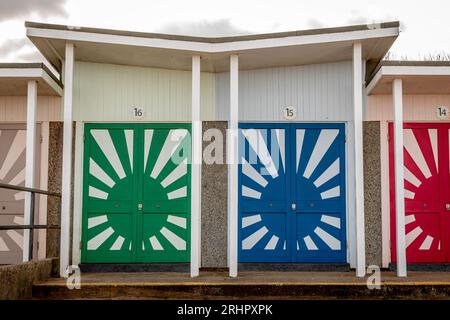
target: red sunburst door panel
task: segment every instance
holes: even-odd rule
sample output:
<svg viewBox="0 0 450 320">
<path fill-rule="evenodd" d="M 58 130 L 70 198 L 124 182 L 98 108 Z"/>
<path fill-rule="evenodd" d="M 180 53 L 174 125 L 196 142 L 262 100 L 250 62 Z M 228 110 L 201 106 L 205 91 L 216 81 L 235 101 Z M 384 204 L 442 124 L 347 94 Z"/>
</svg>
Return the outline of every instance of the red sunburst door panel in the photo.
<svg viewBox="0 0 450 320">
<path fill-rule="evenodd" d="M 448 250 L 450 227 L 449 219 L 450 211 L 446 210 L 446 204 L 450 203 L 449 188 L 449 134 L 450 124 L 404 124 L 404 173 L 405 215 L 406 253 L 408 263 L 449 262 L 449 250 Z M 390 179 L 391 229 L 391 242 L 392 260 L 396 262 L 395 211 L 395 188 L 393 142 L 393 128 L 391 123 L 389 128 L 390 142 Z"/>
</svg>

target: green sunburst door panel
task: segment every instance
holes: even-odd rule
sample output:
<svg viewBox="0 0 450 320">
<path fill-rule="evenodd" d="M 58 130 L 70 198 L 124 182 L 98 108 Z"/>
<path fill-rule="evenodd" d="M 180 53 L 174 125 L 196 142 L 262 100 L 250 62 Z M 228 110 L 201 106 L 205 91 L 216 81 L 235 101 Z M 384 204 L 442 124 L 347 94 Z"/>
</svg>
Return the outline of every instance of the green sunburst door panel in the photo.
<svg viewBox="0 0 450 320">
<path fill-rule="evenodd" d="M 189 126 L 180 124 L 172 125 L 164 124 L 87 124 L 85 128 L 83 228 L 82 262 L 90 263 L 188 262 L 190 255 L 190 166 L 190 143 Z"/>
</svg>

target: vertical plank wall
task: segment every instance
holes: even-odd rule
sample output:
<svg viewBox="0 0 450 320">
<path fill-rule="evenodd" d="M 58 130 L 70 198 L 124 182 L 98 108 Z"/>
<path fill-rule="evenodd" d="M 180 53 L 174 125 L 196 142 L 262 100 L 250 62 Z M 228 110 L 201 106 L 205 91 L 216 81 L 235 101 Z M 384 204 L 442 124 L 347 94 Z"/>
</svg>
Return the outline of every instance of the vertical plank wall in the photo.
<svg viewBox="0 0 450 320">
<path fill-rule="evenodd" d="M 76 62 L 74 72 L 74 121 L 134 121 L 131 110 L 134 106 L 145 109 L 145 115 L 141 121 L 190 121 L 191 107 L 191 71 L 175 70 L 94 63 Z M 201 73 L 201 116 L 203 120 L 214 120 L 214 73 Z"/>
<path fill-rule="evenodd" d="M 351 121 L 353 117 L 352 82 L 352 67 L 351 62 L 332 63 L 300 66 L 271 68 L 257 70 L 239 71 L 239 119 L 243 121 L 283 121 L 282 108 L 286 106 L 294 106 L 297 110 L 297 121 Z M 216 104 L 218 120 L 227 120 L 229 107 L 229 73 L 218 73 L 216 79 Z"/>
</svg>

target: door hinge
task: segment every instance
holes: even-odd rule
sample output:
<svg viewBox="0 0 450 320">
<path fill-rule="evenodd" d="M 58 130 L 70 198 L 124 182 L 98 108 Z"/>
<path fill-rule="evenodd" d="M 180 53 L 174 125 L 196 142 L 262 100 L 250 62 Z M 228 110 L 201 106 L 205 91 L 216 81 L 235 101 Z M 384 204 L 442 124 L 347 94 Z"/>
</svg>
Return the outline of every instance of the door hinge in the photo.
<svg viewBox="0 0 450 320">
<path fill-rule="evenodd" d="M 43 138 L 41 134 L 40 136 L 40 144 L 44 143 L 43 142 Z"/>
<path fill-rule="evenodd" d="M 79 243 L 79 249 L 81 250 L 83 247 L 83 243 L 81 240 Z"/>
<path fill-rule="evenodd" d="M 344 138 L 344 143 L 347 143 L 347 136 L 345 133 Z"/>
<path fill-rule="evenodd" d="M 85 134 L 83 132 L 83 144 L 85 141 Z"/>
</svg>

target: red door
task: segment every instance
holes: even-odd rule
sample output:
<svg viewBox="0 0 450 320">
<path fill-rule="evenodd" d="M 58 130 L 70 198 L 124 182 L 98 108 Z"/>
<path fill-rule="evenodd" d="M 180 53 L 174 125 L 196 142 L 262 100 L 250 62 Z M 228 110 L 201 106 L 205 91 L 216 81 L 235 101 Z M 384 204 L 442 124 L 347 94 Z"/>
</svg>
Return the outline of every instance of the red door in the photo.
<svg viewBox="0 0 450 320">
<path fill-rule="evenodd" d="M 406 255 L 408 263 L 450 262 L 450 208 L 445 208 L 450 202 L 450 179 L 449 146 L 450 124 L 408 124 L 404 123 L 404 176 L 405 210 Z M 390 123 L 389 130 L 390 141 L 389 145 L 390 163 L 390 196 L 391 218 L 391 245 L 392 261 L 396 262 L 395 212 L 394 149 L 393 126 Z"/>
</svg>

